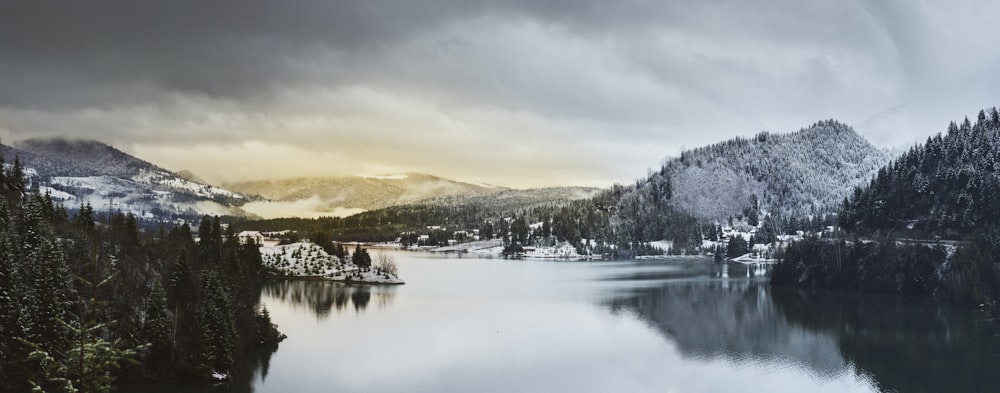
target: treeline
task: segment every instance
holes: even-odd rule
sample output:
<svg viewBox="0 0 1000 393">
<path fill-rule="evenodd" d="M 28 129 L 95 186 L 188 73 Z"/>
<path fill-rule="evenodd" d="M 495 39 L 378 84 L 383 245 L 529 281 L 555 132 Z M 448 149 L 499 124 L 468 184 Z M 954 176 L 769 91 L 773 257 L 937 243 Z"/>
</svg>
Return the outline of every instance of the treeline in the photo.
<svg viewBox="0 0 1000 393">
<path fill-rule="evenodd" d="M 703 238 L 714 228 L 671 206 L 671 185 L 668 176 L 636 182 L 635 186 L 616 185 L 592 198 L 536 206 L 514 210 L 498 210 L 474 201 L 443 206 L 424 204 L 397 206 L 365 212 L 342 218 L 335 217 L 312 219 L 288 218 L 235 223 L 240 230 L 268 230 L 287 229 L 296 231 L 295 238 L 310 237 L 336 241 L 382 242 L 400 239 L 403 243 L 436 246 L 446 245 L 449 240 L 461 241 L 473 240 L 473 233 L 478 231 L 479 240 L 502 239 L 505 245 L 533 246 L 569 242 L 582 254 L 601 254 L 621 257 L 664 252 L 648 246 L 649 242 L 665 239 L 674 239 L 676 252 L 697 253 Z"/>
<path fill-rule="evenodd" d="M 218 219 L 204 218 L 198 232 L 198 243 L 187 225 L 150 232 L 141 232 L 136 216 L 119 214 L 98 217 L 90 205 L 81 205 L 73 216 L 46 195 L 26 192 L 17 160 L 12 168 L 0 177 L 3 194 L 0 204 L 0 389 L 25 389 L 32 386 L 50 391 L 109 391 L 114 378 L 172 380 L 207 379 L 214 373 L 229 374 L 254 345 L 278 340 L 279 334 L 265 311 L 257 308 L 262 281 L 261 258 L 255 245 L 242 245 L 231 230 L 223 230 Z"/>
<path fill-rule="evenodd" d="M 845 288 L 867 291 L 934 295 L 967 305 L 985 304 L 1000 309 L 1000 202 L 1000 115 L 995 108 L 980 113 L 974 125 L 967 119 L 960 125 L 951 122 L 946 135 L 935 135 L 883 168 L 867 187 L 856 189 L 851 197 L 844 200 L 839 215 L 840 226 L 855 240 L 834 242 L 808 239 L 789 246 L 784 259 L 774 270 L 772 284 Z M 953 242 L 941 242 L 941 238 L 960 239 Z"/>
<path fill-rule="evenodd" d="M 916 146 L 880 170 L 868 187 L 855 189 L 852 195 L 842 203 L 840 224 L 847 230 L 865 234 L 875 232 L 905 234 L 909 236 L 941 236 L 947 238 L 962 238 L 989 224 L 1000 223 L 1000 129 L 1000 114 L 995 107 L 985 111 L 980 111 L 974 124 L 967 117 L 959 126 L 953 121 L 948 127 L 947 133 L 929 137 L 924 144 Z"/>
</svg>

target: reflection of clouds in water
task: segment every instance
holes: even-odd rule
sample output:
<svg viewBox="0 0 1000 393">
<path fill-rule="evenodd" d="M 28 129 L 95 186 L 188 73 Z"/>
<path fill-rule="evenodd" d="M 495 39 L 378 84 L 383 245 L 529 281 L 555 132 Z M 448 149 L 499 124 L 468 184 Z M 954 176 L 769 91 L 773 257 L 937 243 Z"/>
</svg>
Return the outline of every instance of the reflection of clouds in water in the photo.
<svg viewBox="0 0 1000 393">
<path fill-rule="evenodd" d="M 389 287 L 348 285 L 336 282 L 317 280 L 282 280 L 265 285 L 262 290 L 263 295 L 270 297 L 287 301 L 293 307 L 306 307 L 315 313 L 318 318 L 322 319 L 330 315 L 331 311 L 342 312 L 352 310 L 356 312 L 363 312 L 371 305 L 381 309 L 388 307 L 392 302 L 395 296 L 394 288 Z"/>
</svg>

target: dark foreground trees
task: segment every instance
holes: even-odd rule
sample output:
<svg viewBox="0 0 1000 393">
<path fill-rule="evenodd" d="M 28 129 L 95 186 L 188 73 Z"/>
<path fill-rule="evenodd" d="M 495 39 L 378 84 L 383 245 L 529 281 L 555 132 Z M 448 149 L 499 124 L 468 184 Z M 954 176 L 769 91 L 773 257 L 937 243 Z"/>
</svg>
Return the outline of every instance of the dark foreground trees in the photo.
<svg viewBox="0 0 1000 393">
<path fill-rule="evenodd" d="M 258 311 L 259 292 L 263 277 L 259 252 L 253 244 L 242 245 L 231 231 L 224 230 L 217 219 L 204 218 L 199 229 L 200 241 L 196 242 L 188 225 L 146 233 L 139 231 L 138 217 L 117 212 L 96 213 L 90 205 L 81 205 L 73 215 L 44 194 L 23 194 L 23 186 L 4 180 L 0 210 L 0 389 L 22 389 L 35 385 L 48 391 L 107 391 L 113 379 L 208 379 L 213 373 L 228 374 L 253 345 L 277 341 L 279 335 L 266 314 Z"/>
</svg>

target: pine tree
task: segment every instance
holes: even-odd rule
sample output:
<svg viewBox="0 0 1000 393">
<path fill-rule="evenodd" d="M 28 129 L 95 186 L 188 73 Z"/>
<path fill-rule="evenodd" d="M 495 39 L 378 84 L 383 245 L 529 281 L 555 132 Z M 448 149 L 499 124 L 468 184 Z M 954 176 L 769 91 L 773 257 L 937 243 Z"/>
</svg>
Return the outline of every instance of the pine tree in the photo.
<svg viewBox="0 0 1000 393">
<path fill-rule="evenodd" d="M 727 258 L 736 258 L 743 255 L 747 253 L 749 248 L 746 239 L 745 241 L 741 235 L 735 235 L 730 238 L 728 245 L 727 252 Z"/>
<path fill-rule="evenodd" d="M 10 234 L 9 212 L 5 198 L 0 198 L 0 353 L 4 356 L 0 356 L 0 390 L 17 380 L 17 375 L 25 372 L 16 369 L 18 364 L 28 355 L 24 347 L 16 338 L 23 337 L 24 333 L 20 323 L 21 315 L 21 297 L 14 256 L 14 250 L 15 244 Z"/>
<path fill-rule="evenodd" d="M 147 298 L 145 310 L 145 320 L 141 330 L 144 341 L 151 344 L 149 357 L 151 367 L 158 368 L 169 367 L 169 362 L 172 343 L 172 328 L 173 320 L 168 309 L 166 292 L 156 279 Z"/>
<path fill-rule="evenodd" d="M 7 182 L 7 189 L 16 196 L 20 196 L 25 192 L 24 169 L 22 163 L 17 155 L 10 171 L 4 176 Z"/>
<path fill-rule="evenodd" d="M 352 263 L 359 267 L 363 269 L 368 269 L 371 265 L 371 258 L 367 251 L 359 245 L 361 244 L 357 245 L 354 253 L 352 257 Z"/>
<path fill-rule="evenodd" d="M 227 373 L 231 370 L 234 360 L 237 341 L 237 334 L 232 311 L 232 302 L 228 292 L 218 276 L 213 272 L 208 272 L 205 277 L 202 288 L 203 295 L 198 302 L 197 313 L 198 326 L 201 333 L 199 353 L 200 367 L 207 367 L 207 370 L 212 372 Z"/>
</svg>

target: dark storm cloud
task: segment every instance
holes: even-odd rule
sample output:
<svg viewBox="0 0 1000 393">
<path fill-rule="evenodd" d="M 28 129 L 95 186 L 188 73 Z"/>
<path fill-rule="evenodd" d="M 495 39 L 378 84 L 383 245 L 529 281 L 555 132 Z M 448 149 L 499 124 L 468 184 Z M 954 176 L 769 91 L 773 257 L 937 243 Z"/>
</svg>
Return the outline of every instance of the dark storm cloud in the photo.
<svg viewBox="0 0 1000 393">
<path fill-rule="evenodd" d="M 129 103 L 136 98 L 133 86 L 120 89 L 133 94 L 118 95 L 118 87 L 140 85 L 189 93 L 238 98 L 267 92 L 272 87 L 289 83 L 351 83 L 358 70 L 343 73 L 334 62 L 318 76 L 318 70 L 303 70 L 299 63 L 329 50 L 347 56 L 362 56 L 394 46 L 425 31 L 437 29 L 452 20 L 482 16 L 514 19 L 535 19 L 588 38 L 632 39 L 626 33 L 652 27 L 688 30 L 721 39 L 747 35 L 768 40 L 799 40 L 809 42 L 855 31 L 850 20 L 837 20 L 839 13 L 824 6 L 804 7 L 808 2 L 776 2 L 762 10 L 746 2 L 700 3 L 696 2 L 512 1 L 498 2 L 462 1 L 103 1 L 70 2 L 66 1 L 5 2 L 0 9 L 0 61 L 7 88 L 0 92 L 0 104 L 14 106 L 86 105 L 113 101 L 116 96 Z M 803 13 L 825 13 L 831 18 L 827 24 L 794 17 Z M 77 94 L 74 90 L 95 87 L 108 94 Z M 449 37 L 444 37 L 441 46 L 447 46 Z"/>
<path fill-rule="evenodd" d="M 763 130 L 786 132 L 830 116 L 851 123 L 872 140 L 886 146 L 910 143 L 942 128 L 948 121 L 996 103 L 996 69 L 1000 69 L 1000 53 L 988 50 L 999 6 L 983 0 L 958 3 L 772 0 L 768 1 L 429 0 L 425 1 L 0 1 L 0 132 L 13 137 L 66 135 L 102 139 L 168 165 L 198 165 L 185 152 L 263 154 L 280 161 L 310 156 L 332 172 L 417 170 L 502 183 L 538 184 L 569 179 L 591 184 L 632 178 L 677 150 Z M 237 177 L 276 175 L 237 158 L 226 161 L 246 170 Z"/>
<path fill-rule="evenodd" d="M 46 77 L 63 78 L 68 81 L 86 80 L 96 85 L 150 84 L 156 87 L 210 95 L 241 96 L 289 79 L 284 62 L 290 58 L 302 57 L 311 45 L 320 44 L 348 48 L 394 38 L 411 30 L 406 18 L 382 19 L 393 14 L 380 12 L 375 2 L 340 3 L 334 2 L 210 1 L 126 1 L 73 2 L 41 1 L 5 3 L 0 12 L 0 50 L 4 55 L 1 61 L 8 75 L 16 75 L 26 88 Z M 1 103 L 32 105 L 58 104 L 61 97 L 46 93 L 24 97 L 23 92 L 5 88 Z M 400 11 L 422 20 L 414 8 Z M 68 104 L 90 104 L 71 96 Z M 371 24 L 377 19 L 388 23 Z"/>
</svg>

